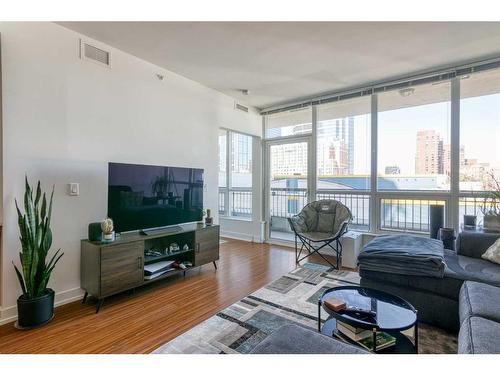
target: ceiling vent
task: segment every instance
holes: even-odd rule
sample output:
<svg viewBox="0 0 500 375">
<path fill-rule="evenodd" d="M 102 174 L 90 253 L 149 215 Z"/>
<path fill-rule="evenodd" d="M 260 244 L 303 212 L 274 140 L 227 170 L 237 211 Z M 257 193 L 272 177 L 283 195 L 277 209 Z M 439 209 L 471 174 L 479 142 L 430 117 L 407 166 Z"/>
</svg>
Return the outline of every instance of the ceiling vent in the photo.
<svg viewBox="0 0 500 375">
<path fill-rule="evenodd" d="M 235 109 L 248 113 L 249 112 L 249 108 L 243 105 L 236 102 L 235 103 Z"/>
<path fill-rule="evenodd" d="M 80 40 L 80 58 L 83 60 L 91 61 L 103 66 L 111 67 L 111 56 L 110 52 L 98 47 L 83 40 Z"/>
</svg>

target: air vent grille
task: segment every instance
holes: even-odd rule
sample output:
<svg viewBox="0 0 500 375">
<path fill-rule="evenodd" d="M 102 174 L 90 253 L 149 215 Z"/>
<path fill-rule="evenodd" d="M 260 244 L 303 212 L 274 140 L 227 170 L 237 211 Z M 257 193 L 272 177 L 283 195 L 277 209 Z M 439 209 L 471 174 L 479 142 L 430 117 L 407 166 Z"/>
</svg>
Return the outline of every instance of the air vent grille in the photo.
<svg viewBox="0 0 500 375">
<path fill-rule="evenodd" d="M 249 109 L 249 108 L 243 105 L 236 102 L 235 103 L 235 109 L 248 113 Z"/>
<path fill-rule="evenodd" d="M 89 60 L 95 62 L 104 66 L 110 67 L 111 63 L 111 59 L 110 52 L 103 49 L 95 46 L 84 41 L 81 41 L 81 48 L 80 55 L 82 59 Z"/>
</svg>

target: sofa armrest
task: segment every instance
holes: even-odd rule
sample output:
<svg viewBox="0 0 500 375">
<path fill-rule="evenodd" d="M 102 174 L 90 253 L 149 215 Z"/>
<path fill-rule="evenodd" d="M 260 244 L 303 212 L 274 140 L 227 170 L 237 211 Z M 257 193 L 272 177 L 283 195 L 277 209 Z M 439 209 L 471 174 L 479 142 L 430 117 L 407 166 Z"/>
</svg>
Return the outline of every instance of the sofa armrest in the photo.
<svg viewBox="0 0 500 375">
<path fill-rule="evenodd" d="M 459 234 L 457 241 L 457 253 L 460 255 L 466 256 L 474 258 L 481 258 L 482 254 L 500 237 L 500 233 L 484 233 L 469 231 L 464 231 Z"/>
</svg>

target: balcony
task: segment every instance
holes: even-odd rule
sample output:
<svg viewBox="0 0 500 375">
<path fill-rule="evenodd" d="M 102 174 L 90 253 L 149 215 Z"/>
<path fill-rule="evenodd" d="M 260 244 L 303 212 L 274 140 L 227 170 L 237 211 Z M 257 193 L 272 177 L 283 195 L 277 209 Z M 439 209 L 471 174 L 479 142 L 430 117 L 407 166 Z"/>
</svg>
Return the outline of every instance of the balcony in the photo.
<svg viewBox="0 0 500 375">
<path fill-rule="evenodd" d="M 443 205 L 446 213 L 448 199 L 429 199 L 405 194 L 405 197 L 393 197 L 389 196 L 379 199 L 380 214 L 379 218 L 378 229 L 385 231 L 407 232 L 419 234 L 428 234 L 430 226 L 430 205 Z M 276 239 L 293 240 L 293 234 L 286 219 L 299 213 L 308 202 L 307 189 L 293 188 L 272 188 L 269 205 L 271 237 Z M 350 228 L 361 231 L 368 231 L 370 227 L 370 195 L 364 191 L 340 192 L 333 190 L 318 190 L 316 199 L 334 199 L 343 203 L 352 211 L 353 219 Z M 252 193 L 250 189 L 228 189 L 221 188 L 219 192 L 219 215 L 250 219 L 252 211 Z M 496 203 L 480 195 L 478 196 L 461 196 L 459 202 L 459 209 L 460 225 L 463 221 L 463 215 L 476 215 L 478 225 L 482 225 L 483 217 L 481 209 L 485 204 L 487 208 Z M 230 207 L 230 215 L 228 215 L 228 207 Z"/>
</svg>

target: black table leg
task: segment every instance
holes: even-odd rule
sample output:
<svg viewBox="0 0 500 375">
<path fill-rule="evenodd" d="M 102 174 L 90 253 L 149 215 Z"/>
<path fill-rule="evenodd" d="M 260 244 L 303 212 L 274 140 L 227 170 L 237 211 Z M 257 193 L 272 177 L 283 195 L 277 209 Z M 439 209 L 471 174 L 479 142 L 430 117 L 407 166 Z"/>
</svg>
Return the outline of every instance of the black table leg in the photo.
<svg viewBox="0 0 500 375">
<path fill-rule="evenodd" d="M 418 319 L 415 323 L 414 334 L 415 335 L 414 337 L 415 349 L 417 355 L 418 353 L 418 323 Z"/>
<path fill-rule="evenodd" d="M 88 292 L 85 292 L 84 296 L 82 300 L 82 304 L 85 304 L 88 296 Z"/>
<path fill-rule="evenodd" d="M 373 353 L 376 353 L 377 346 L 376 343 L 377 332 L 376 328 L 373 328 Z"/>
<path fill-rule="evenodd" d="M 217 265 L 215 261 L 213 261 L 213 264 L 215 268 L 216 271 L 217 269 Z"/>
</svg>

